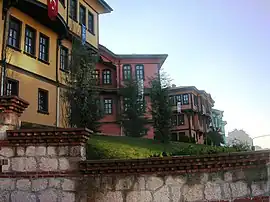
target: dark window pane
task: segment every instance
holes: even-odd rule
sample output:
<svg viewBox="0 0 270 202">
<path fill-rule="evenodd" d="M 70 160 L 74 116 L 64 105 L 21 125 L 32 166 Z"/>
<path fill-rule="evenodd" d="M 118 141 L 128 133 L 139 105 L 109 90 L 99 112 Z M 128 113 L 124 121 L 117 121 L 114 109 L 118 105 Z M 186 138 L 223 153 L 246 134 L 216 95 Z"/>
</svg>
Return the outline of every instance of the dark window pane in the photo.
<svg viewBox="0 0 270 202">
<path fill-rule="evenodd" d="M 77 20 L 77 0 L 70 0 L 70 16 L 73 20 Z"/>
<path fill-rule="evenodd" d="M 111 71 L 109 70 L 104 70 L 103 73 L 103 84 L 111 84 L 112 81 L 110 80 L 112 80 L 111 75 Z"/>
<path fill-rule="evenodd" d="M 38 94 L 38 111 L 43 112 L 48 112 L 48 91 L 39 89 Z"/>
<path fill-rule="evenodd" d="M 90 12 L 88 12 L 88 30 L 92 33 L 94 33 L 94 15 Z"/>
<path fill-rule="evenodd" d="M 181 103 L 185 104 L 189 104 L 189 95 L 187 94 L 183 94 L 183 102 Z"/>
<path fill-rule="evenodd" d="M 104 99 L 104 113 L 107 114 L 112 114 L 112 99 Z"/>
<path fill-rule="evenodd" d="M 63 70 L 68 70 L 68 49 L 62 46 L 60 50 L 60 68 Z"/>
<path fill-rule="evenodd" d="M 30 54 L 35 55 L 36 41 L 36 31 L 32 28 L 28 26 L 26 26 L 25 31 L 25 52 L 26 52 Z"/>
<path fill-rule="evenodd" d="M 8 79 L 7 77 L 6 88 L 6 95 L 9 95 L 7 96 L 13 95 L 18 96 L 19 82 L 15 80 L 11 79 Z"/>
<path fill-rule="evenodd" d="M 136 79 L 139 80 L 144 79 L 144 66 L 142 65 L 136 65 Z"/>
<path fill-rule="evenodd" d="M 10 18 L 9 27 L 8 44 L 8 45 L 18 48 L 20 48 L 20 38 L 21 26 L 21 22 L 18 20 L 12 17 Z"/>
<path fill-rule="evenodd" d="M 46 36 L 42 34 L 40 34 L 39 47 L 39 59 L 40 59 L 44 61 L 48 61 L 49 59 L 49 38 Z"/>
<path fill-rule="evenodd" d="M 130 80 L 131 78 L 131 66 L 129 65 L 124 65 L 123 68 L 123 80 Z"/>
<path fill-rule="evenodd" d="M 84 6 L 80 5 L 80 21 L 79 22 L 84 25 L 86 25 L 86 8 Z"/>
</svg>

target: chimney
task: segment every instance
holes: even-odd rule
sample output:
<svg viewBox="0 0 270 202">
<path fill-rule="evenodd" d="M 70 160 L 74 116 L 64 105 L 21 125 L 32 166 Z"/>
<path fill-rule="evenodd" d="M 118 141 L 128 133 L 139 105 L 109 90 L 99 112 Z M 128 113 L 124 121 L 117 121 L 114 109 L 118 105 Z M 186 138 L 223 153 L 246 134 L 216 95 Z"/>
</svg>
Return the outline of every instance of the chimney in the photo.
<svg viewBox="0 0 270 202">
<path fill-rule="evenodd" d="M 21 124 L 21 122 L 20 118 L 19 118 L 26 108 L 28 107 L 29 103 L 20 98 L 16 96 L 1 96 L 0 99 L 0 140 L 5 140 L 6 138 L 6 131 L 9 130 L 16 130 L 20 128 Z"/>
</svg>

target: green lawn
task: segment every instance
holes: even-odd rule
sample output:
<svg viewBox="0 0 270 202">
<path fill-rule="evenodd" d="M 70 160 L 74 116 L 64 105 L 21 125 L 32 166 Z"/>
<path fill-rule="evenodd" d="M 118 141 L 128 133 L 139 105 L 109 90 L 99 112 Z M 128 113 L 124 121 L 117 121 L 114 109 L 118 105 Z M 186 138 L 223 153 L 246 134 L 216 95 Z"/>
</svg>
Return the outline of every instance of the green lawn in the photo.
<svg viewBox="0 0 270 202">
<path fill-rule="evenodd" d="M 163 144 L 158 141 L 141 138 L 124 137 L 119 136 L 115 137 L 109 136 L 101 136 L 95 135 L 90 138 L 88 142 L 87 151 L 87 159 L 124 159 L 145 158 L 153 156 L 161 156 L 164 151 L 169 155 L 192 155 L 209 154 L 229 152 L 233 152 L 236 150 L 232 148 L 220 147 L 214 147 L 210 146 L 193 144 L 177 142 L 171 142 L 167 144 Z"/>
</svg>

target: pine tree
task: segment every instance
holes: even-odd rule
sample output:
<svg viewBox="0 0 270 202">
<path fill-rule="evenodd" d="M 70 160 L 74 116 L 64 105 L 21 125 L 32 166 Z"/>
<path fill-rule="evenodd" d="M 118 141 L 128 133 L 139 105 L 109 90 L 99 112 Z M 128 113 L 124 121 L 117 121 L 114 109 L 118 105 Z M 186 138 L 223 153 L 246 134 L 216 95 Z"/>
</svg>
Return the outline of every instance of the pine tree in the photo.
<svg viewBox="0 0 270 202">
<path fill-rule="evenodd" d="M 146 129 L 147 120 L 145 117 L 145 109 L 146 109 L 143 95 L 140 95 L 138 83 L 137 81 L 131 79 L 131 80 L 126 81 L 123 88 L 122 88 L 120 92 L 123 97 L 123 110 L 121 120 L 124 131 L 127 136 L 137 137 L 141 137 L 147 134 L 147 127 Z"/>
<path fill-rule="evenodd" d="M 72 42 L 71 60 L 69 67 L 69 72 L 65 79 L 66 83 L 68 87 L 64 94 L 65 99 L 67 102 L 67 116 L 68 122 L 71 127 L 86 127 L 94 131 L 97 131 L 99 127 L 99 121 L 102 117 L 102 113 L 100 104 L 99 99 L 100 94 L 97 87 L 97 81 L 94 73 L 98 59 L 96 55 L 89 49 L 85 46 L 82 45 L 80 41 L 74 38 Z"/>
<path fill-rule="evenodd" d="M 171 128 L 172 127 L 171 122 L 172 112 L 172 108 L 169 101 L 169 92 L 170 80 L 166 73 L 161 73 L 160 75 L 156 75 L 155 77 L 150 80 L 150 86 L 151 110 L 155 135 L 155 139 L 159 140 L 164 143 L 166 143 L 170 140 Z"/>
</svg>

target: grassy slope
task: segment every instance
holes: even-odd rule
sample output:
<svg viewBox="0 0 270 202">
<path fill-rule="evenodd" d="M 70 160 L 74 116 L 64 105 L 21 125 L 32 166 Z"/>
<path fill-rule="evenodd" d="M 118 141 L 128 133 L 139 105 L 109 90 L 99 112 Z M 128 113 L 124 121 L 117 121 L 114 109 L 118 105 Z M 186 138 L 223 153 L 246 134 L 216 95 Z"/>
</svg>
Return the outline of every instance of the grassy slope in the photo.
<svg viewBox="0 0 270 202">
<path fill-rule="evenodd" d="M 156 154 L 160 154 L 164 151 L 172 155 L 191 155 L 206 154 L 226 152 L 231 152 L 235 150 L 231 148 L 215 147 L 185 143 L 177 142 L 171 142 L 167 144 L 163 144 L 158 141 L 140 138 L 125 137 L 99 136 L 94 136 L 89 139 L 87 151 L 88 155 L 88 159 L 123 159 L 142 158 L 146 158 L 152 155 Z"/>
</svg>

